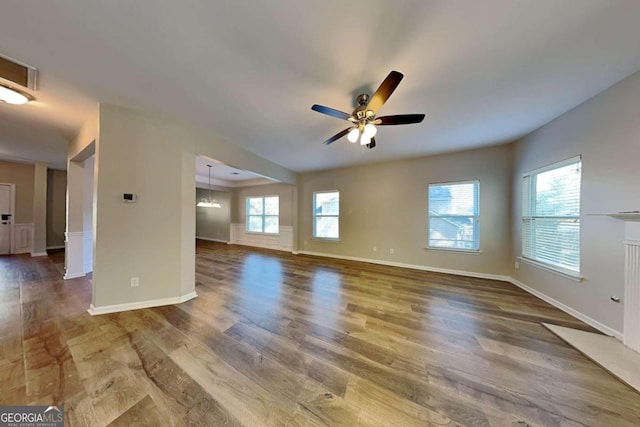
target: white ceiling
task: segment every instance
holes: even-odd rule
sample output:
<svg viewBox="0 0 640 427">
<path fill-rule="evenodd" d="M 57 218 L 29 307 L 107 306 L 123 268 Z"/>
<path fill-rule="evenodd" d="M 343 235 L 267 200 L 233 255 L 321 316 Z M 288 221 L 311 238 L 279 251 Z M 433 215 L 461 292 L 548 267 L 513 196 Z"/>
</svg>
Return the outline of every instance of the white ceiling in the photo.
<svg viewBox="0 0 640 427">
<path fill-rule="evenodd" d="M 219 187 L 227 187 L 231 188 L 258 185 L 268 184 L 276 182 L 251 172 L 223 164 L 216 160 L 203 157 L 196 157 L 196 183 L 198 187 L 208 188 L 209 184 L 209 170 L 208 165 L 211 165 L 211 185 Z"/>
<path fill-rule="evenodd" d="M 173 0 L 51 0 L 44 2 L 11 0 L 3 2 L 0 17 L 0 52 L 40 69 L 38 102 L 20 107 L 0 105 L 0 154 L 25 157 L 45 146 L 43 158 L 60 149 L 60 139 L 72 137 L 94 104 L 104 102 L 157 110 L 206 126 L 221 137 L 297 172 L 436 153 L 507 142 L 530 132 L 640 68 L 640 0 L 512 0 L 318 1 L 276 0 L 264 2 Z M 376 88 L 391 69 L 401 71 L 406 77 L 379 114 L 427 113 L 423 124 L 380 128 L 375 150 L 364 150 L 343 140 L 326 147 L 321 142 L 349 124 L 309 110 L 314 102 L 350 112 L 355 94 Z M 11 144 L 22 150 L 11 153 Z"/>
</svg>

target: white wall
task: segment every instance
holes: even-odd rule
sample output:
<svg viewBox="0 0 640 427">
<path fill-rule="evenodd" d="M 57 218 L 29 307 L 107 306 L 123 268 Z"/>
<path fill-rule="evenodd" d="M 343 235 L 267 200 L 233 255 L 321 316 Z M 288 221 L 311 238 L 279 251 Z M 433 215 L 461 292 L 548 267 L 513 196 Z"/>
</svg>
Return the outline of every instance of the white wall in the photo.
<svg viewBox="0 0 640 427">
<path fill-rule="evenodd" d="M 640 209 L 640 166 L 640 73 L 636 73 L 526 137 L 515 144 L 513 187 L 511 275 L 526 285 L 618 331 L 622 331 L 622 305 L 610 301 L 610 295 L 623 296 L 624 274 L 623 223 L 604 216 L 592 216 L 588 214 L 636 210 Z M 518 271 L 514 269 L 513 263 L 521 251 L 521 179 L 523 172 L 582 154 L 581 245 L 581 268 L 584 281 L 577 282 L 523 263 Z"/>
</svg>

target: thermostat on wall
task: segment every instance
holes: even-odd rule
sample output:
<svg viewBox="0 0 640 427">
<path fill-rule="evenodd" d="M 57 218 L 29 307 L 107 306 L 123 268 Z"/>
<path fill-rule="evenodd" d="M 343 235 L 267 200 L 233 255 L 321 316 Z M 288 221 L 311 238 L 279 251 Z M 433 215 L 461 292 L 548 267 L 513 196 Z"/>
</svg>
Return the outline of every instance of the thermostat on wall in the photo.
<svg viewBox="0 0 640 427">
<path fill-rule="evenodd" d="M 132 193 L 124 193 L 123 196 L 123 200 L 124 202 L 133 203 L 137 201 L 137 195 Z"/>
</svg>

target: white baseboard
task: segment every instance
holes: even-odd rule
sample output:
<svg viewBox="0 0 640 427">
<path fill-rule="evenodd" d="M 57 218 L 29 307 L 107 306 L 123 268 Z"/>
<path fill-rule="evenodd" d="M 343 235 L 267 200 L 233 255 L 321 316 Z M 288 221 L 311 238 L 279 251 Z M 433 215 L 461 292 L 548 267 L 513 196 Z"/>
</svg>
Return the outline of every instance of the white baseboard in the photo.
<svg viewBox="0 0 640 427">
<path fill-rule="evenodd" d="M 317 256 L 356 261 L 398 267 L 456 275 L 494 280 L 508 282 L 520 288 L 559 309 L 584 322 L 605 334 L 616 338 L 622 340 L 623 333 L 607 326 L 588 316 L 570 307 L 541 292 L 536 290 L 509 276 L 459 270 L 446 269 L 442 268 L 380 260 L 346 256 L 304 251 L 300 251 L 296 253 Z"/>
<path fill-rule="evenodd" d="M 197 297 L 196 291 L 195 291 L 179 297 L 176 297 L 152 300 L 142 301 L 137 302 L 96 307 L 92 303 L 87 311 L 91 316 L 113 313 L 133 310 L 147 308 L 169 305 L 173 305 L 182 303 Z"/>
<path fill-rule="evenodd" d="M 53 246 L 47 246 L 46 248 L 47 250 L 51 250 L 64 249 L 65 247 L 65 245 L 57 245 Z"/>
<path fill-rule="evenodd" d="M 64 280 L 74 279 L 75 278 L 83 277 L 87 274 L 83 273 L 69 274 L 65 273 L 65 274 L 63 277 Z"/>
<path fill-rule="evenodd" d="M 217 242 L 224 243 L 229 243 L 229 241 L 220 239 L 216 239 L 207 237 L 196 236 L 196 239 L 200 239 L 201 240 Z"/>
<path fill-rule="evenodd" d="M 529 293 L 582 321 L 607 335 L 612 336 L 622 341 L 623 334 L 621 332 L 609 327 L 586 315 L 566 305 L 543 293 L 535 289 L 528 286 L 514 278 L 509 278 L 510 282 Z"/>
<path fill-rule="evenodd" d="M 509 282 L 511 278 L 508 276 L 460 270 L 447 269 L 443 268 L 397 262 L 356 257 L 337 255 L 306 251 L 298 251 L 297 254 L 301 254 L 356 261 L 388 266 L 398 267 L 426 271 L 450 274 L 455 275 L 478 278 L 488 279 Z"/>
<path fill-rule="evenodd" d="M 45 250 L 45 252 L 35 252 L 37 253 L 31 252 L 31 257 L 35 257 L 48 256 L 48 254 Z"/>
</svg>

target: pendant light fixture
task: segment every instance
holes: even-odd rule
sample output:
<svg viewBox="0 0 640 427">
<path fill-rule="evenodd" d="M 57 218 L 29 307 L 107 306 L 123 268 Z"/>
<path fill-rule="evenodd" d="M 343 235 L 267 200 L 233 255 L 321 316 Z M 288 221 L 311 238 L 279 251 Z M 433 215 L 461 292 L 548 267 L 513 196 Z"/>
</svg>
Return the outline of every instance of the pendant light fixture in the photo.
<svg viewBox="0 0 640 427">
<path fill-rule="evenodd" d="M 217 208 L 221 208 L 221 206 L 220 202 L 216 200 L 211 197 L 211 169 L 212 165 L 208 164 L 207 167 L 209 168 L 208 171 L 208 187 L 209 195 L 208 199 L 202 199 L 198 202 L 197 207 Z"/>
</svg>

